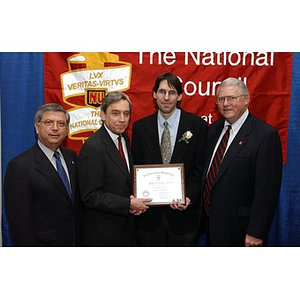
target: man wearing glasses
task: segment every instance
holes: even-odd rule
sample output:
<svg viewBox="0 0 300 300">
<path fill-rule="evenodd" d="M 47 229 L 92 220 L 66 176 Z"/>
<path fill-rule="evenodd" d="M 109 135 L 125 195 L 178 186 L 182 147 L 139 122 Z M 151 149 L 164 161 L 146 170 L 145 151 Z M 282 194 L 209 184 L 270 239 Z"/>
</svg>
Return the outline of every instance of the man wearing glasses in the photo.
<svg viewBox="0 0 300 300">
<path fill-rule="evenodd" d="M 81 245 L 81 219 L 82 209 L 79 194 L 76 166 L 77 154 L 72 150 L 60 146 L 67 135 L 70 117 L 67 111 L 57 104 L 45 104 L 36 111 L 34 119 L 34 126 L 38 139 L 36 144 L 30 149 L 11 160 L 7 167 L 4 183 L 4 195 L 9 225 L 14 245 L 19 246 L 72 246 Z"/>
<path fill-rule="evenodd" d="M 184 205 L 177 199 L 173 199 L 169 206 L 163 207 L 151 207 L 143 214 L 137 218 L 138 238 L 141 246 L 196 246 L 198 242 L 200 222 L 200 215 L 199 210 L 200 206 L 201 180 L 202 175 L 208 125 L 203 119 L 196 115 L 185 111 L 179 108 L 183 95 L 183 91 L 181 83 L 177 76 L 172 73 L 165 73 L 157 76 L 153 89 L 153 96 L 155 104 L 157 108 L 157 112 L 151 115 L 145 117 L 137 121 L 133 125 L 132 136 L 132 151 L 135 164 L 166 164 L 183 163 L 185 172 L 186 201 Z"/>
<path fill-rule="evenodd" d="M 250 99 L 249 91 L 243 82 L 234 78 L 228 78 L 221 83 L 217 91 L 216 105 L 223 118 L 213 123 L 209 128 L 207 148 L 203 177 L 204 194 L 204 215 L 207 219 L 207 241 L 210 246 L 260 246 L 266 244 L 269 231 L 280 192 L 282 165 L 282 154 L 280 138 L 277 132 L 274 128 L 255 117 L 248 110 Z"/>
</svg>

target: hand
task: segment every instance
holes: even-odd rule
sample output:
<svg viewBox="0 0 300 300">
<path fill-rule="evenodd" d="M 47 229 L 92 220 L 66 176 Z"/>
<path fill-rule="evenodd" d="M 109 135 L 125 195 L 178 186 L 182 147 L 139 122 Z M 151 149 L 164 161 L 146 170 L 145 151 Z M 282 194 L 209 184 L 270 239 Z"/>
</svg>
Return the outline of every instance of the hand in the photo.
<svg viewBox="0 0 300 300">
<path fill-rule="evenodd" d="M 152 201 L 152 198 L 135 198 L 132 194 L 130 197 L 130 207 L 129 211 L 130 213 L 135 215 L 136 216 L 140 215 L 140 214 L 145 212 L 145 211 L 150 207 L 146 205 L 145 202 L 149 202 Z"/>
<path fill-rule="evenodd" d="M 191 201 L 187 196 L 186 198 L 186 203 L 185 205 L 181 203 L 180 203 L 178 199 L 175 201 L 174 199 L 171 204 L 170 202 L 170 207 L 175 210 L 179 210 L 182 211 L 186 210 L 186 209 L 191 202 Z"/>
<path fill-rule="evenodd" d="M 263 240 L 261 239 L 256 238 L 247 234 L 246 233 L 245 243 L 245 247 L 249 247 L 262 246 Z"/>
</svg>

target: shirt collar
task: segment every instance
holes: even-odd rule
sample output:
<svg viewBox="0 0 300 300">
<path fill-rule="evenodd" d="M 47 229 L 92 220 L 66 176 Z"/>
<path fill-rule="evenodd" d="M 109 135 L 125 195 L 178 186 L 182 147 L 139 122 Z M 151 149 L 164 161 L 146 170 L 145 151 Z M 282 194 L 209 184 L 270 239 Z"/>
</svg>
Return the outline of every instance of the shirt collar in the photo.
<svg viewBox="0 0 300 300">
<path fill-rule="evenodd" d="M 38 145 L 44 153 L 48 158 L 50 160 L 52 159 L 54 152 L 54 151 L 45 146 L 38 138 Z M 61 151 L 59 148 L 55 151 L 57 151 L 61 154 L 59 155 L 62 155 Z"/>
<path fill-rule="evenodd" d="M 249 110 L 247 108 L 246 110 L 243 114 L 235 123 L 231 124 L 227 121 L 225 120 L 224 124 L 224 128 L 227 128 L 228 125 L 232 125 L 231 126 L 232 131 L 234 134 L 237 133 L 247 118 L 249 114 Z"/>
<path fill-rule="evenodd" d="M 179 116 L 180 118 L 181 110 L 176 108 L 175 110 L 170 117 L 166 120 L 164 118 L 161 114 L 162 113 L 158 112 L 158 123 L 161 128 L 165 127 L 164 126 L 164 122 L 167 121 L 169 125 L 170 128 L 173 128 L 175 125 L 176 120 L 177 120 Z"/>
<path fill-rule="evenodd" d="M 104 123 L 103 125 L 107 131 L 112 140 L 115 141 L 118 139 L 119 135 L 114 133 L 108 129 L 108 128 Z"/>
</svg>

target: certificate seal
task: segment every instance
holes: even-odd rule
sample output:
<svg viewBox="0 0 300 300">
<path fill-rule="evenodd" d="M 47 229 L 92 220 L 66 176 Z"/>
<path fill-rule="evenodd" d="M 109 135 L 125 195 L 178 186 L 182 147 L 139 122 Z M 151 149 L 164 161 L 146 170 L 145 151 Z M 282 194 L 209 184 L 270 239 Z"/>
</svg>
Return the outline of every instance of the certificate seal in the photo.
<svg viewBox="0 0 300 300">
<path fill-rule="evenodd" d="M 142 193 L 142 196 L 146 198 L 149 197 L 149 193 L 150 194 L 148 190 L 144 190 Z"/>
</svg>

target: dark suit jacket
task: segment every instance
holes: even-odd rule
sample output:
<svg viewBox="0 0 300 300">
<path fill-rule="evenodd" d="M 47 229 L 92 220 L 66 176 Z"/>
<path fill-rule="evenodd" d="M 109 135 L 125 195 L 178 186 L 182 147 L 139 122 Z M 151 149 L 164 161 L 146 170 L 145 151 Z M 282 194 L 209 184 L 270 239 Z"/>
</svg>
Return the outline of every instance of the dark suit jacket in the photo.
<svg viewBox="0 0 300 300">
<path fill-rule="evenodd" d="M 153 231 L 159 226 L 164 212 L 165 212 L 171 229 L 174 233 L 179 234 L 189 233 L 195 230 L 199 227 L 200 218 L 199 213 L 199 201 L 201 189 L 201 181 L 205 151 L 207 132 L 207 123 L 202 119 L 195 115 L 182 110 L 175 145 L 170 163 L 184 163 L 185 170 L 186 190 L 186 196 L 190 198 L 192 203 L 184 212 L 175 210 L 168 207 L 160 208 L 156 207 L 152 207 L 144 214 L 138 217 L 138 227 L 143 230 L 149 231 Z M 149 116 L 137 121 L 133 124 L 132 137 L 132 149 L 134 160 L 134 164 L 162 164 L 162 160 L 159 143 L 157 119 L 157 113 Z M 191 131 L 193 135 L 188 144 L 183 141 L 179 142 L 180 139 L 186 131 Z"/>
<path fill-rule="evenodd" d="M 245 237 L 246 233 L 261 239 L 266 239 L 267 237 L 279 196 L 281 182 L 282 164 L 282 157 L 280 137 L 275 129 L 250 114 L 234 139 L 227 152 L 221 165 L 211 192 L 211 202 L 209 220 L 209 226 L 210 238 L 212 246 L 244 246 Z M 209 129 L 207 150 L 203 180 L 204 181 L 213 150 L 224 126 L 224 119 L 214 122 Z"/>
<path fill-rule="evenodd" d="M 71 246 L 80 245 L 82 241 L 81 234 L 81 227 L 82 207 L 80 199 L 78 182 L 76 168 L 76 153 L 72 150 L 64 148 L 60 148 L 66 162 L 69 172 L 72 189 L 72 200 L 69 196 L 59 175 L 49 160 L 36 143 L 33 147 L 10 161 L 7 167 L 4 183 L 4 191 L 5 203 L 9 225 L 13 240 L 15 246 Z"/>
<path fill-rule="evenodd" d="M 84 220 L 84 245 L 89 246 L 130 246 L 134 238 L 133 215 L 129 214 L 130 202 L 130 195 L 132 195 L 132 177 L 120 155 L 118 150 L 104 126 L 103 126 L 85 142 L 80 152 L 78 166 L 82 199 L 86 209 Z M 128 137 L 124 135 L 129 156 L 130 166 L 132 166 L 132 159 Z"/>
</svg>

